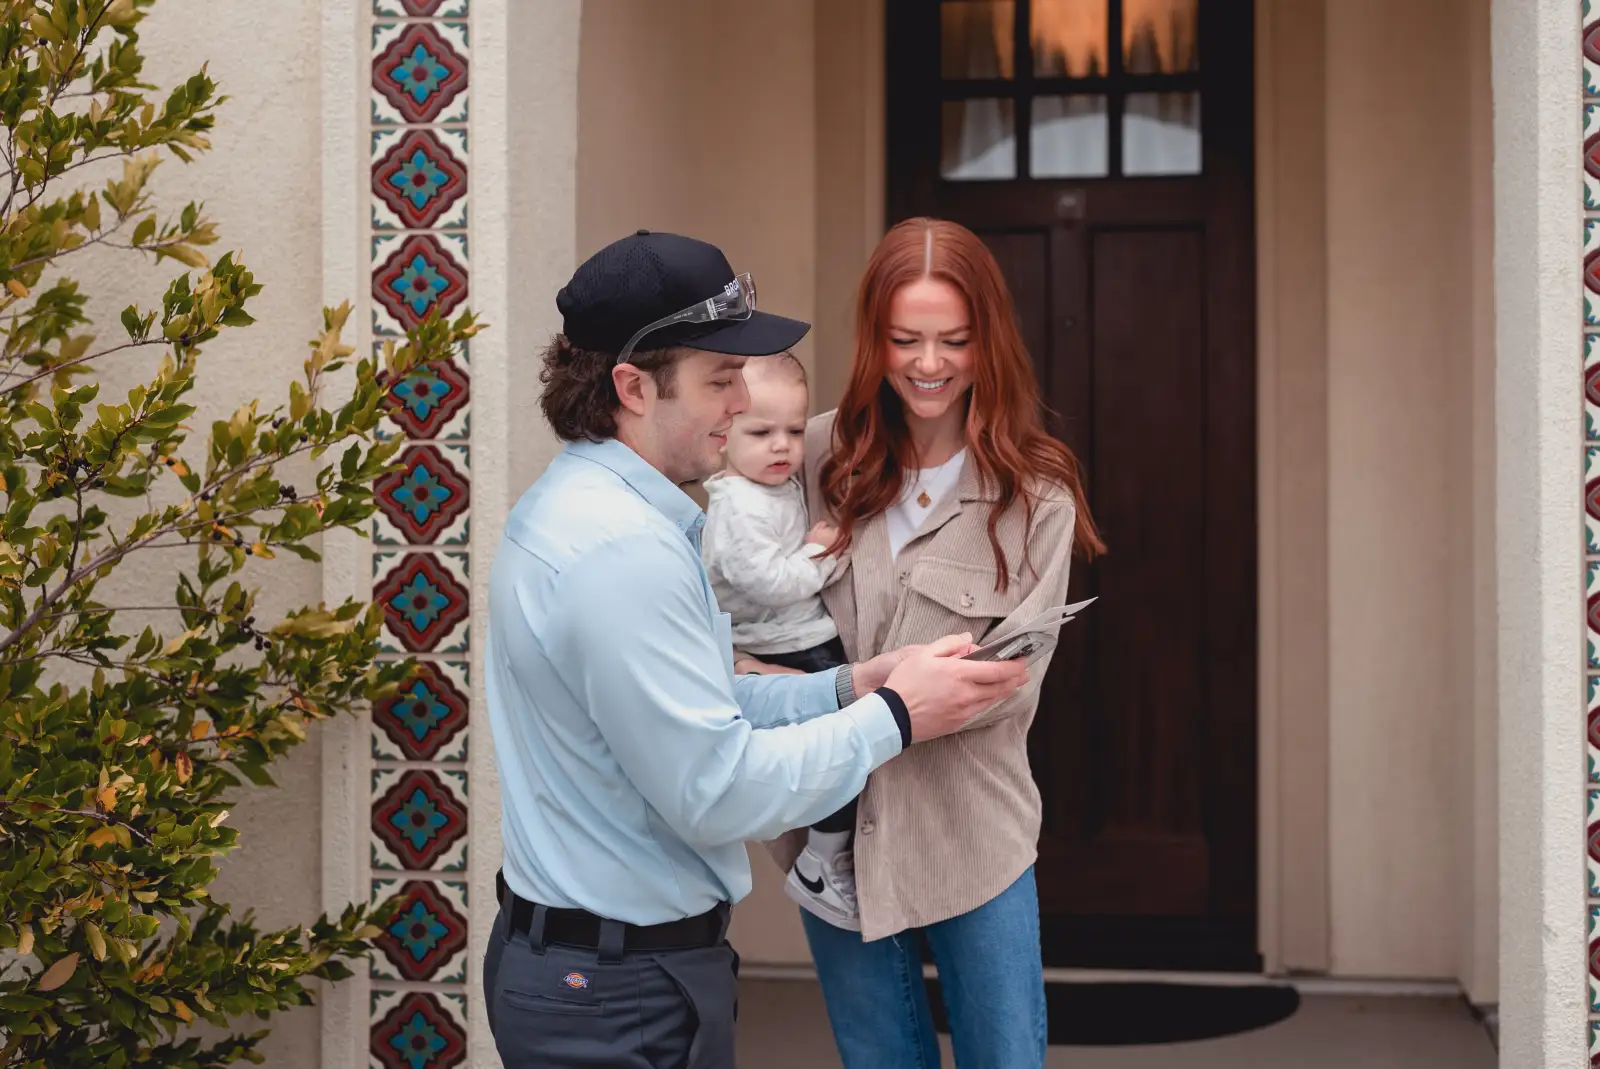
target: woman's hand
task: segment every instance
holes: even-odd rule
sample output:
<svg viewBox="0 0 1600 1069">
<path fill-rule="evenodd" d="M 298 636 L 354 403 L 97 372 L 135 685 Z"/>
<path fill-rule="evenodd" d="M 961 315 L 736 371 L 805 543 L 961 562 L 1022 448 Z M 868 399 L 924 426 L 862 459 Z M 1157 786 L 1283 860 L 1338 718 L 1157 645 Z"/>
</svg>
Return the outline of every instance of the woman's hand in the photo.
<svg viewBox="0 0 1600 1069">
<path fill-rule="evenodd" d="M 886 684 L 889 676 L 907 657 L 924 648 L 923 644 L 907 646 L 881 654 L 867 661 L 854 665 L 852 669 L 853 688 L 858 698 L 867 694 Z"/>
<path fill-rule="evenodd" d="M 756 658 L 745 655 L 736 658 L 734 667 L 736 674 L 791 674 L 804 675 L 799 670 L 766 663 Z"/>
</svg>

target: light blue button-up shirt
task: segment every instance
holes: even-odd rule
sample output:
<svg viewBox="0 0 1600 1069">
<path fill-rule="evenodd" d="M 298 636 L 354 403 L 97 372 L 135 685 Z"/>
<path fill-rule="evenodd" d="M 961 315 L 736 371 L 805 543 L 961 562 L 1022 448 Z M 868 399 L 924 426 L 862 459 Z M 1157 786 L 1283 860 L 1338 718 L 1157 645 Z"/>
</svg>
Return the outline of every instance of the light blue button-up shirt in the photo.
<svg viewBox="0 0 1600 1069">
<path fill-rule="evenodd" d="M 612 440 L 569 444 L 512 510 L 491 570 L 486 664 L 488 708 L 501 783 L 504 878 L 525 899 L 643 925 L 701 914 L 720 901 L 736 902 L 750 892 L 751 876 L 744 842 L 814 823 L 860 793 L 869 772 L 901 750 L 900 732 L 886 702 L 872 694 L 839 711 L 835 670 L 812 675 L 734 676 L 729 617 L 720 613 L 701 561 L 698 540 L 704 516 L 693 500 L 624 444 Z"/>
</svg>

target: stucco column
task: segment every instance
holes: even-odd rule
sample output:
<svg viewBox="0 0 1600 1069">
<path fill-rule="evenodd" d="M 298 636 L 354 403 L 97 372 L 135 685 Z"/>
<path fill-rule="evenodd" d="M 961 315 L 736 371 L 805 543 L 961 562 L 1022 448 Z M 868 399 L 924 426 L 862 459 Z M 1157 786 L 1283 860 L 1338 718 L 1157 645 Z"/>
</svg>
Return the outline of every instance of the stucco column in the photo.
<svg viewBox="0 0 1600 1069">
<path fill-rule="evenodd" d="M 322 43 L 322 289 L 326 304 L 354 303 L 345 339 L 366 353 L 430 314 L 452 316 L 470 306 L 488 328 L 448 361 L 392 384 L 388 433 L 406 438 L 397 473 L 376 489 L 380 511 L 367 538 L 331 538 L 324 547 L 324 598 L 331 604 L 352 597 L 385 605 L 384 655 L 418 660 L 421 670 L 400 695 L 363 715 L 326 726 L 323 771 L 323 903 L 334 914 L 349 902 L 400 896 L 403 915 L 384 934 L 368 970 L 324 993 L 321 1068 L 412 1067 L 499 1066 L 481 999 L 481 961 L 496 910 L 493 881 L 500 857 L 498 784 L 486 712 L 483 668 L 490 563 L 511 502 L 555 448 L 536 412 L 537 380 L 532 358 L 554 328 L 553 295 L 573 267 L 579 3 L 529 4 L 503 0 L 325 0 Z"/>
<path fill-rule="evenodd" d="M 1584 597 L 1583 456 L 1582 238 L 1580 0 L 1494 0 L 1492 22 L 1494 131 L 1497 507 L 1499 634 L 1501 1065 L 1523 1069 L 1585 1066 L 1588 1042 L 1585 987 Z"/>
</svg>

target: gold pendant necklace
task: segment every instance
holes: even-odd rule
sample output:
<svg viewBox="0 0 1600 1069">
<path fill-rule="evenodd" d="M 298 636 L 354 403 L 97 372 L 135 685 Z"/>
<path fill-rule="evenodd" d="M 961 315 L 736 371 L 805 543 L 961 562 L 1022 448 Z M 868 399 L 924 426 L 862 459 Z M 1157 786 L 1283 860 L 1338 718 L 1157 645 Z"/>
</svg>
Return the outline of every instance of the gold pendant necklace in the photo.
<svg viewBox="0 0 1600 1069">
<path fill-rule="evenodd" d="M 922 490 L 917 499 L 918 505 L 925 509 L 931 506 L 932 501 L 926 490 Z"/>
</svg>

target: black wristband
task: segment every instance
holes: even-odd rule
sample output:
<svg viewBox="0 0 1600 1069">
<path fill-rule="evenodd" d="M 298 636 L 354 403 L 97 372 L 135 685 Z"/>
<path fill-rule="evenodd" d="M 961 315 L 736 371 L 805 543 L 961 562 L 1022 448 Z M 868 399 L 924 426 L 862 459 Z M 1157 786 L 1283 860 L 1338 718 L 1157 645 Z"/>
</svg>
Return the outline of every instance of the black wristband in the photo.
<svg viewBox="0 0 1600 1069">
<path fill-rule="evenodd" d="M 889 709 L 899 729 L 903 749 L 909 747 L 912 742 L 911 722 L 906 704 L 898 693 L 885 686 L 877 689 L 874 693 L 881 697 Z"/>
</svg>

